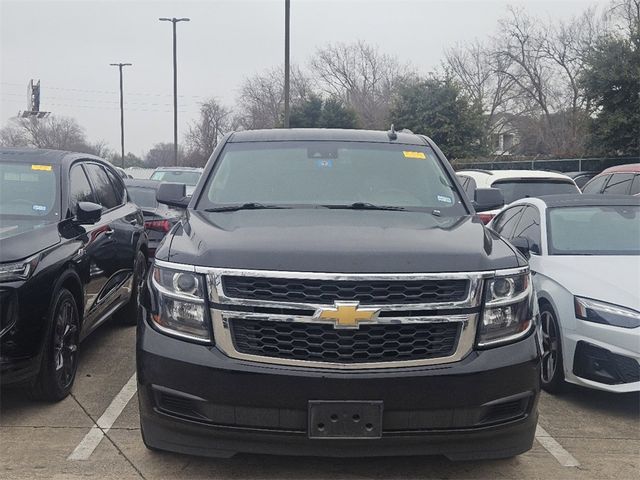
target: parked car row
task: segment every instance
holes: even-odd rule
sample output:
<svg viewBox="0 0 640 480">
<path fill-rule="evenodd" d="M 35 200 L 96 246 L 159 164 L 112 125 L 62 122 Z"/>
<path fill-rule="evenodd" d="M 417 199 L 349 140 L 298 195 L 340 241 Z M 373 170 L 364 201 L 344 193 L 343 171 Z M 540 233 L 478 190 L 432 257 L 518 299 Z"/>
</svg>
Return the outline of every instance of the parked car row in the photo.
<svg viewBox="0 0 640 480">
<path fill-rule="evenodd" d="M 111 165 L 93 156 L 48 151 L 0 150 L 0 343 L 2 383 L 22 383 L 36 396 L 56 401 L 69 393 L 76 372 L 78 343 L 112 314 L 137 326 L 137 382 L 142 439 L 152 449 L 226 458 L 240 452 L 335 456 L 441 454 L 453 459 L 503 458 L 530 450 L 536 432 L 539 386 L 556 393 L 568 382 L 615 392 L 640 390 L 640 199 L 632 196 L 582 195 L 572 177 L 550 172 L 466 170 L 456 174 L 431 138 L 392 130 L 387 132 L 319 129 L 281 129 L 230 133 L 220 142 L 203 171 L 162 167 L 148 180 L 122 179 Z M 614 176 L 608 172 L 602 192 Z"/>
</svg>

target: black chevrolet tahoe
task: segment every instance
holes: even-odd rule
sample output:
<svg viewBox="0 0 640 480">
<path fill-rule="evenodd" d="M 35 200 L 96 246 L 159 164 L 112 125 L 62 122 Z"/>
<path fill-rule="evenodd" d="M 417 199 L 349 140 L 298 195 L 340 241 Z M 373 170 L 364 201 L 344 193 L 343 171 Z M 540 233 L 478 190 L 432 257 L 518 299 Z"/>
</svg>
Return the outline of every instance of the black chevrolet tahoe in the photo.
<svg viewBox="0 0 640 480">
<path fill-rule="evenodd" d="M 302 129 L 233 132 L 216 148 L 192 196 L 186 198 L 184 185 L 168 184 L 159 187 L 158 201 L 187 211 L 161 243 L 141 294 L 137 342 L 137 365 L 141 428 L 145 445 L 153 449 L 226 458 L 240 452 L 334 456 L 420 455 L 442 454 L 452 459 L 498 458 L 514 456 L 531 448 L 536 427 L 540 353 L 535 302 L 527 262 L 516 250 L 484 226 L 473 210 L 499 207 L 500 197 L 494 189 L 478 190 L 474 203 L 464 195 L 445 156 L 429 138 L 404 132 Z"/>
</svg>

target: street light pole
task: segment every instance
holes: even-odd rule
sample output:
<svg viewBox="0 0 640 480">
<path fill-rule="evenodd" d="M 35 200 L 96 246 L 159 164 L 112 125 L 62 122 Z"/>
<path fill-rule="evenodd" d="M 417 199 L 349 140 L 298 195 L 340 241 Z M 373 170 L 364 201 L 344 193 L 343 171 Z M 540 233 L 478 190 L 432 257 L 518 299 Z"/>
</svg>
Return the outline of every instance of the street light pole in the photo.
<svg viewBox="0 0 640 480">
<path fill-rule="evenodd" d="M 284 128 L 290 128 L 290 0 L 285 0 L 285 55 L 284 90 Z"/>
<path fill-rule="evenodd" d="M 178 151 L 177 118 L 177 51 L 176 28 L 176 23 L 183 21 L 190 21 L 190 18 L 164 18 L 159 18 L 160 21 L 168 21 L 172 22 L 173 38 L 173 58 L 174 102 L 174 162 L 177 167 L 178 165 Z"/>
<path fill-rule="evenodd" d="M 121 167 L 124 168 L 124 159 L 125 155 L 124 140 L 124 119 L 123 96 L 123 70 L 122 70 L 124 66 L 132 66 L 132 63 L 113 63 L 109 66 L 115 66 L 119 67 L 119 79 L 120 93 L 120 97 L 121 135 Z"/>
</svg>

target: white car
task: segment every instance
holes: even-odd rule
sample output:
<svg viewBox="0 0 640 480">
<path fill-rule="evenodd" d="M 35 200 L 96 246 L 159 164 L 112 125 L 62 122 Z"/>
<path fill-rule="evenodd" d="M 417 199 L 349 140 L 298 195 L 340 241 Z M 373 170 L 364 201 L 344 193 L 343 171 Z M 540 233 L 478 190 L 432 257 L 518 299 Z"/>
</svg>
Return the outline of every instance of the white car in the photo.
<svg viewBox="0 0 640 480">
<path fill-rule="evenodd" d="M 185 167 L 159 167 L 155 169 L 150 178 L 152 180 L 163 182 L 184 183 L 186 186 L 186 193 L 189 197 L 193 193 L 203 171 L 203 168 Z"/>
<path fill-rule="evenodd" d="M 522 199 L 513 203 L 498 213 L 489 226 L 528 256 L 539 303 L 543 342 L 541 381 L 543 388 L 550 392 L 560 391 L 566 382 L 612 392 L 640 391 L 640 199 L 632 196 L 576 195 L 555 195 L 547 197 Z"/>
<path fill-rule="evenodd" d="M 519 199 L 547 195 L 557 194 L 580 193 L 580 190 L 573 179 L 566 175 L 554 172 L 534 170 L 490 170 L 471 169 L 455 172 L 468 197 L 473 201 L 476 188 L 497 188 L 502 192 L 504 199 L 504 204 L 507 205 Z M 487 224 L 500 209 L 480 213 L 479 217 Z"/>
</svg>

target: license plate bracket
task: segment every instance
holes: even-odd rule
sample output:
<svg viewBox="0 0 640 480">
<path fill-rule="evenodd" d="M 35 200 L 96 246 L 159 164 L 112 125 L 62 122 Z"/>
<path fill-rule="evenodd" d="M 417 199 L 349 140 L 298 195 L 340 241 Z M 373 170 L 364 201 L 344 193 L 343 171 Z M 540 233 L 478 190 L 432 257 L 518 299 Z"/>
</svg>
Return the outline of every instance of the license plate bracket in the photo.
<svg viewBox="0 0 640 480">
<path fill-rule="evenodd" d="M 308 401 L 308 436 L 312 439 L 369 439 L 382 438 L 382 423 L 383 401 Z"/>
</svg>

